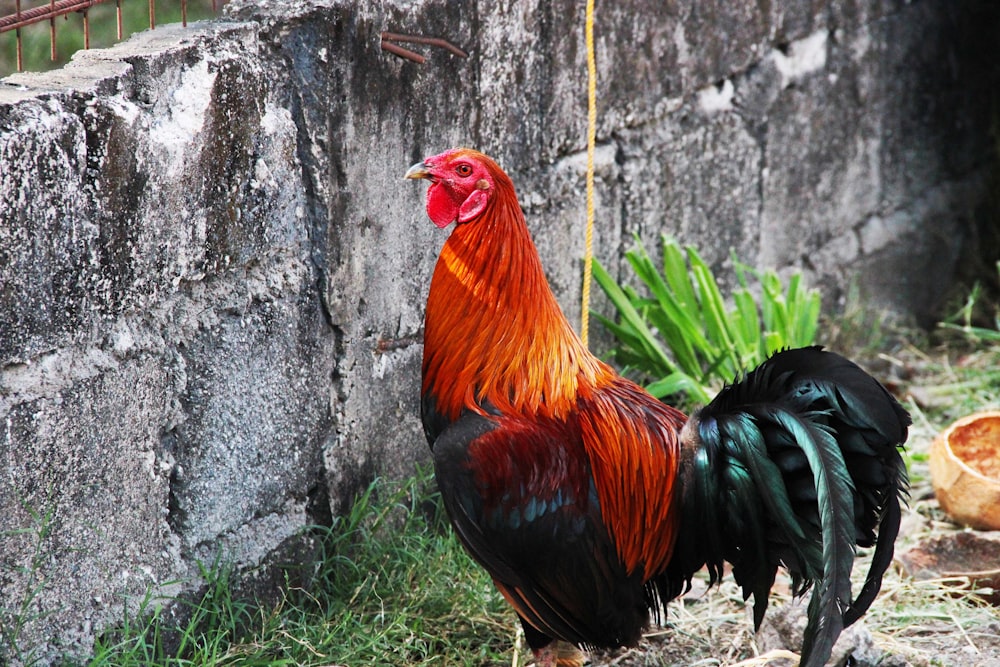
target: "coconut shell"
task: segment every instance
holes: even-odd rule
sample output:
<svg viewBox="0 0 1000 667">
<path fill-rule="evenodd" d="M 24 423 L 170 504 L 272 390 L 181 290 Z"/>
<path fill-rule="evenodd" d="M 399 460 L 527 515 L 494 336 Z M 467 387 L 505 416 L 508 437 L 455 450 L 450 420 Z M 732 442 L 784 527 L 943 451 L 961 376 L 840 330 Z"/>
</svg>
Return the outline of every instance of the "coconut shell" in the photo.
<svg viewBox="0 0 1000 667">
<path fill-rule="evenodd" d="M 942 508 L 959 523 L 982 530 L 1000 530 L 1000 412 L 981 412 L 959 419 L 940 434 L 932 444 L 929 460 L 932 482 L 936 496 Z"/>
</svg>

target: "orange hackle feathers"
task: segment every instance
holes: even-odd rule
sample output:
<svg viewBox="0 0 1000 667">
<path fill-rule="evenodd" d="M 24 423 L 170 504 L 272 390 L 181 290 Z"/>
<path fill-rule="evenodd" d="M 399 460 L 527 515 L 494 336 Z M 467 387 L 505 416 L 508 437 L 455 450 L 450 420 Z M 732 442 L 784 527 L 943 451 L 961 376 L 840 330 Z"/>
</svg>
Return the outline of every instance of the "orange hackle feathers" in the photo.
<svg viewBox="0 0 1000 667">
<path fill-rule="evenodd" d="M 588 353 L 562 313 L 548 285 L 509 178 L 491 159 L 477 154 L 491 169 L 497 187 L 480 218 L 474 223 L 457 225 L 442 249 L 434 274 L 428 299 L 425 337 L 424 392 L 432 388 L 441 413 L 454 420 L 463 408 L 479 412 L 486 401 L 503 413 L 513 412 L 565 417 L 571 410 L 581 384 L 591 385 L 614 376 L 612 369 Z"/>
</svg>

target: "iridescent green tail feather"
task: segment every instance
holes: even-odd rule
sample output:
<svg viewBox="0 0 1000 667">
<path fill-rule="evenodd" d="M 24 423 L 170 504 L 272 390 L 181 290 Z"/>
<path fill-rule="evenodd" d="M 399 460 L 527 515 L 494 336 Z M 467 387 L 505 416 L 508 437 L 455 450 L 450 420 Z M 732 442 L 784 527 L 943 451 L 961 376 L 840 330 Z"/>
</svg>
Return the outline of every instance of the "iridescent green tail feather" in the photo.
<svg viewBox="0 0 1000 667">
<path fill-rule="evenodd" d="M 684 430 L 681 468 L 683 525 L 670 569 L 657 585 L 660 596 L 671 597 L 705 564 L 713 581 L 721 577 L 723 560 L 729 562 L 746 598 L 753 595 L 755 624 L 759 626 L 767 608 L 769 592 L 779 566 L 789 570 L 795 595 L 816 587 L 810 602 L 801 665 L 824 665 L 840 632 L 860 617 L 874 600 L 890 562 L 900 520 L 900 501 L 909 486 L 899 448 L 906 439 L 909 416 L 881 384 L 850 361 L 817 347 L 780 351 L 741 380 L 726 388 L 707 406 L 693 415 Z M 857 546 L 875 547 L 871 567 L 857 598 L 852 597 L 850 576 Z"/>
</svg>

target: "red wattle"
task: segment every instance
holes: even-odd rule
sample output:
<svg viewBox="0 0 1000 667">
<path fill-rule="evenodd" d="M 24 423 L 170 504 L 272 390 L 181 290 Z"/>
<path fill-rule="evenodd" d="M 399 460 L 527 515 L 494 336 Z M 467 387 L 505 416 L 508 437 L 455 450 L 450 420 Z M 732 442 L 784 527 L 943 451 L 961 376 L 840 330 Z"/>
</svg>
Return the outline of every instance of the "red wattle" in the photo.
<svg viewBox="0 0 1000 667">
<path fill-rule="evenodd" d="M 459 211 L 459 206 L 452 200 L 447 191 L 437 183 L 432 183 L 427 191 L 426 202 L 426 210 L 429 217 L 436 226 L 443 228 L 456 221 Z"/>
</svg>

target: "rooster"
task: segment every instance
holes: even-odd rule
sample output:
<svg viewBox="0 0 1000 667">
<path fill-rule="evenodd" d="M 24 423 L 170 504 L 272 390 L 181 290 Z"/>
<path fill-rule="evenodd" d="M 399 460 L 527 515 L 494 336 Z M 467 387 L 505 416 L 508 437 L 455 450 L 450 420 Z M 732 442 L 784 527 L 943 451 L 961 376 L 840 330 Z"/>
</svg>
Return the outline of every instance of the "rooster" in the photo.
<svg viewBox="0 0 1000 667">
<path fill-rule="evenodd" d="M 892 556 L 908 481 L 899 449 L 906 439 L 910 416 L 881 385 L 849 360 L 817 347 L 779 351 L 689 417 L 656 399 L 590 353 L 566 319 L 548 285 L 510 177 L 487 155 L 460 147 L 428 158 L 408 169 L 405 178 L 429 180 L 425 212 L 439 228 L 456 224 L 442 249 L 432 277 L 426 310 L 421 399 L 422 420 L 443 501 L 457 536 L 519 616 L 537 666 L 581 665 L 581 648 L 634 646 L 652 617 L 659 620 L 663 604 L 687 590 L 695 573 L 706 566 L 711 584 L 719 580 L 726 560 L 746 599 L 752 595 L 755 626 L 760 627 L 778 566 L 788 569 L 797 596 L 814 587 L 801 654 L 803 666 L 824 665 L 840 632 L 864 613 L 875 597 Z M 850 576 L 857 546 L 874 547 L 871 566 L 857 597 L 853 597 Z"/>
</svg>

